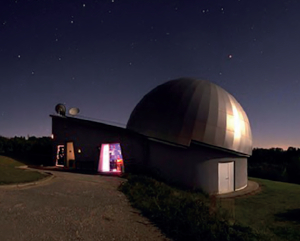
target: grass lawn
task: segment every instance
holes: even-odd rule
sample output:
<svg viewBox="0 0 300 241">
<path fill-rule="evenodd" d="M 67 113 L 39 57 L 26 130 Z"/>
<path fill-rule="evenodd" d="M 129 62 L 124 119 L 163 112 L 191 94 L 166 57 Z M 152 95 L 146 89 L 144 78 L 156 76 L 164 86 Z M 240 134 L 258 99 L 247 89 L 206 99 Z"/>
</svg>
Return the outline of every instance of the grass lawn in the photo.
<svg viewBox="0 0 300 241">
<path fill-rule="evenodd" d="M 230 224 L 223 215 L 221 216 L 216 212 L 211 211 L 209 206 L 210 198 L 199 191 L 189 191 L 172 187 L 164 183 L 145 176 L 130 175 L 127 180 L 119 188 L 128 198 L 132 206 L 140 210 L 142 214 L 158 227 L 160 228 L 165 235 L 173 240 L 179 241 L 194 240 L 217 241 L 269 241 L 270 239 L 265 236 L 257 232 L 253 232 L 250 228 L 244 226 L 237 223 Z"/>
<path fill-rule="evenodd" d="M 252 196 L 237 198 L 234 201 L 234 206 L 235 220 L 243 224 L 251 227 L 257 230 L 259 230 L 267 234 L 271 237 L 271 240 L 294 240 L 292 241 L 300 240 L 300 185 L 255 178 L 249 178 L 249 179 L 257 182 L 262 185 L 262 191 L 258 194 Z"/>
<path fill-rule="evenodd" d="M 262 191 L 254 195 L 230 199 L 218 199 L 216 200 L 212 197 L 208 197 L 198 192 L 187 192 L 167 185 L 153 179 L 141 176 L 131 176 L 120 188 L 126 195 L 134 207 L 142 211 L 142 214 L 149 218 L 153 222 L 168 236 L 177 240 L 196 240 L 201 237 L 205 240 L 244 240 L 300 241 L 300 185 L 273 181 L 255 178 L 248 178 L 261 184 Z M 202 202 L 210 209 L 215 210 L 215 200 L 217 205 L 222 207 L 223 209 L 216 209 L 220 215 L 222 221 L 224 218 L 229 221 L 231 232 L 228 232 L 227 225 L 221 223 L 216 219 L 211 219 L 210 211 L 201 205 Z M 203 236 L 206 232 L 205 227 L 211 235 L 207 236 L 208 239 L 204 239 Z M 250 231 L 242 227 L 250 227 L 254 232 Z M 224 214 L 224 209 L 230 211 Z M 224 235 L 219 236 L 223 231 Z M 252 234 L 257 234 L 256 238 Z"/>
<path fill-rule="evenodd" d="M 0 185 L 3 184 L 9 184 L 24 183 L 29 182 L 36 181 L 45 177 L 45 175 L 35 171 L 24 170 L 16 168 L 14 167 L 24 165 L 24 164 L 13 159 L 8 157 L 2 156 L 0 156 Z"/>
</svg>

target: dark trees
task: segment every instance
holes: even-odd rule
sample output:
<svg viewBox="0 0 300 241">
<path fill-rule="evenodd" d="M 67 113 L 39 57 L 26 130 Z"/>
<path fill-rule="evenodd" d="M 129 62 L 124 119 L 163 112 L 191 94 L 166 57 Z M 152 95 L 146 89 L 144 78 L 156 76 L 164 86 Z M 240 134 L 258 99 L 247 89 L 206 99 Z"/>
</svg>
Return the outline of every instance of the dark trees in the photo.
<svg viewBox="0 0 300 241">
<path fill-rule="evenodd" d="M 4 155 L 13 157 L 27 164 L 38 165 L 52 165 L 52 139 L 49 137 L 28 137 L 27 139 L 24 137 L 20 137 L 6 138 L 0 136 L 0 155 Z"/>
<path fill-rule="evenodd" d="M 280 148 L 275 148 L 267 149 L 257 148 L 253 149 L 253 155 L 249 158 L 248 163 L 248 172 L 249 176 L 268 179 L 272 180 L 296 183 L 300 184 L 300 148 L 289 147 L 286 151 Z"/>
</svg>

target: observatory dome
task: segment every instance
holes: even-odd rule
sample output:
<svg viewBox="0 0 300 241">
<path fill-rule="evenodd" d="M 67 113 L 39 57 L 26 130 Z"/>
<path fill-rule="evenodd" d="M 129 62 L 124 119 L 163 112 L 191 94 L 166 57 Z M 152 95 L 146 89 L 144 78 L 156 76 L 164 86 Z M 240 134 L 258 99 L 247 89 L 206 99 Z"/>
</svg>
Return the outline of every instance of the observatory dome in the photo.
<svg viewBox="0 0 300 241">
<path fill-rule="evenodd" d="M 148 93 L 142 99 L 133 110 L 127 124 L 127 128 L 149 137 L 181 145 L 188 146 L 194 141 L 248 155 L 252 154 L 252 136 L 248 117 L 241 106 L 234 97 L 222 88 L 208 81 L 188 78 L 179 78 L 181 79 L 172 80 L 158 86 Z"/>
</svg>

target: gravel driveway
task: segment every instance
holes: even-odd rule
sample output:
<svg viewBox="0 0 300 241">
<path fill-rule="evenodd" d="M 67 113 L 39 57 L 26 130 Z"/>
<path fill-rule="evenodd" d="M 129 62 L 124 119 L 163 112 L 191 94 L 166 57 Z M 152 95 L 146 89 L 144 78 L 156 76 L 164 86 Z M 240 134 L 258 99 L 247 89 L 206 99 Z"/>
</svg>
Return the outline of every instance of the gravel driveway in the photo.
<svg viewBox="0 0 300 241">
<path fill-rule="evenodd" d="M 88 175 L 63 172 L 51 171 L 55 176 L 53 179 L 40 185 L 20 188 L 4 188 L 0 187 L 0 241 L 14 240 L 18 241 L 67 240 L 167 240 L 156 227 L 150 224 L 148 220 L 139 215 L 138 211 L 132 208 L 123 193 L 116 190 L 118 186 L 123 179 L 116 177 L 110 177 L 95 175 Z"/>
</svg>

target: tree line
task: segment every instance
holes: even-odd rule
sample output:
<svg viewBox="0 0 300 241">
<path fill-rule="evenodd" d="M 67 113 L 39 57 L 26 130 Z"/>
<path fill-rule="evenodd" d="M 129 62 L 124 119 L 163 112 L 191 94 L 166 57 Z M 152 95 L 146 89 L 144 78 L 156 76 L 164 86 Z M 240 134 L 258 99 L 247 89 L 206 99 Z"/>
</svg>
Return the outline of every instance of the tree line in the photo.
<svg viewBox="0 0 300 241">
<path fill-rule="evenodd" d="M 7 156 L 12 157 L 25 163 L 29 165 L 53 165 L 52 154 L 52 139 L 49 137 L 35 137 L 33 136 L 25 138 L 26 137 L 18 137 L 8 138 L 0 136 L 0 155 L 3 155 Z"/>
<path fill-rule="evenodd" d="M 268 149 L 258 148 L 254 148 L 252 155 L 248 160 L 248 176 L 255 177 L 272 180 L 300 184 L 300 148 L 290 147 L 286 151 L 281 148 L 272 148 Z"/>
</svg>

